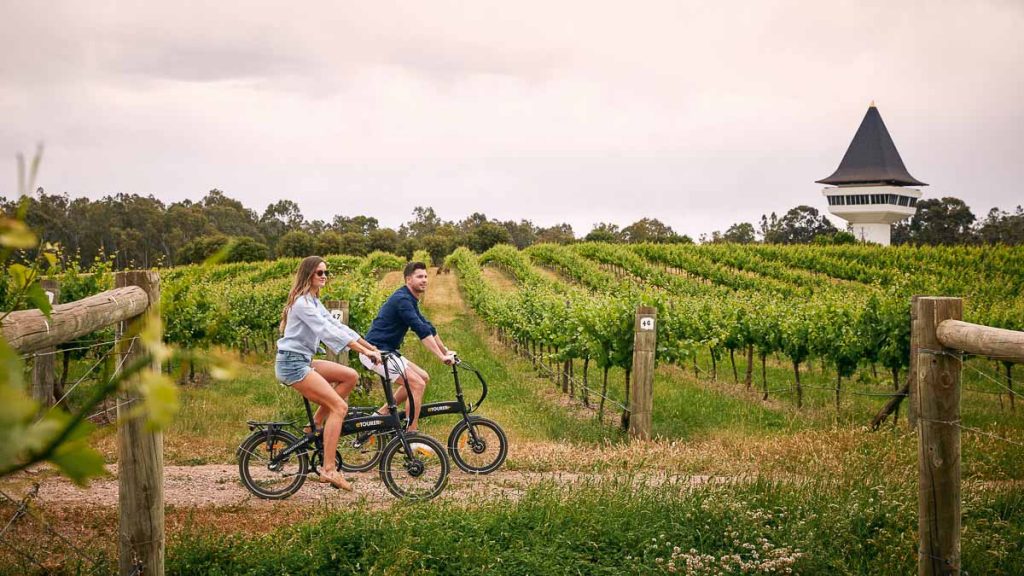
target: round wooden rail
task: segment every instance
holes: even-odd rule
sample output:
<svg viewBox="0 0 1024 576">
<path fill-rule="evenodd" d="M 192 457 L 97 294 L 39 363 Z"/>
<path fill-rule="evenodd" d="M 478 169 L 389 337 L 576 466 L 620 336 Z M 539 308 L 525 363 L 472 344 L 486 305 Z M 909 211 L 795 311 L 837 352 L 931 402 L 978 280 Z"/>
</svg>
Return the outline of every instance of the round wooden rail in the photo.
<svg viewBox="0 0 1024 576">
<path fill-rule="evenodd" d="M 937 339 L 944 347 L 963 351 L 973 355 L 986 356 L 1016 363 L 1024 363 L 1024 332 L 996 328 L 969 323 L 957 320 L 944 320 L 937 327 Z"/>
<path fill-rule="evenodd" d="M 3 319 L 2 328 L 3 339 L 16 351 L 23 354 L 43 350 L 139 315 L 147 309 L 149 301 L 146 291 L 138 286 L 129 286 L 111 290 L 70 303 L 54 306 L 49 319 L 38 309 L 13 312 Z"/>
</svg>

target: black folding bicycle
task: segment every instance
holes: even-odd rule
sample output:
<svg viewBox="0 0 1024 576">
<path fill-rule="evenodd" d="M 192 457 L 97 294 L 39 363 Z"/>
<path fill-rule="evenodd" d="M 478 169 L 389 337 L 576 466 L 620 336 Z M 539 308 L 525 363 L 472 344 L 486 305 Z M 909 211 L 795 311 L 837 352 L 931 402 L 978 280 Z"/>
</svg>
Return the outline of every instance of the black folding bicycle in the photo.
<svg viewBox="0 0 1024 576">
<path fill-rule="evenodd" d="M 342 427 L 340 448 L 346 436 L 355 437 L 360 434 L 370 433 L 372 438 L 388 438 L 386 444 L 378 446 L 374 463 L 379 463 L 380 476 L 388 490 L 399 499 L 428 500 L 440 494 L 447 484 L 450 466 L 444 449 L 438 441 L 426 435 L 406 430 L 407 422 L 403 422 L 404 415 L 398 411 L 389 376 L 389 364 L 396 365 L 397 354 L 381 353 L 386 375 L 381 379 L 389 409 L 389 415 L 376 414 L 372 409 L 350 409 Z M 255 496 L 266 499 L 285 499 L 300 489 L 309 474 L 319 474 L 323 463 L 323 429 L 316 427 L 309 399 L 303 398 L 309 423 L 308 433 L 299 428 L 294 420 L 285 422 L 267 422 L 251 420 L 247 422 L 251 434 L 241 443 L 237 450 L 241 482 Z M 335 459 L 339 470 L 355 471 L 345 463 L 343 451 L 339 450 Z M 409 385 L 405 382 L 410 405 L 414 406 Z M 372 468 L 372 464 L 360 470 Z"/>
<path fill-rule="evenodd" d="M 449 434 L 447 444 L 450 457 L 461 470 L 472 474 L 488 474 L 500 468 L 507 456 L 508 446 L 507 436 L 501 427 L 494 421 L 480 416 L 470 415 L 482 405 L 488 393 L 488 386 L 480 371 L 456 356 L 452 368 L 457 400 L 422 404 L 420 412 L 420 420 L 443 415 L 457 414 L 462 417 Z M 362 472 L 372 469 L 385 454 L 393 430 L 365 432 L 354 437 L 343 437 L 339 443 L 339 451 L 343 456 L 341 469 L 350 472 Z M 459 375 L 460 370 L 473 373 L 481 384 L 482 390 L 479 400 L 471 404 L 466 403 Z M 352 408 L 362 413 L 373 412 L 373 407 Z M 401 412 L 399 419 L 405 421 L 405 413 Z"/>
</svg>

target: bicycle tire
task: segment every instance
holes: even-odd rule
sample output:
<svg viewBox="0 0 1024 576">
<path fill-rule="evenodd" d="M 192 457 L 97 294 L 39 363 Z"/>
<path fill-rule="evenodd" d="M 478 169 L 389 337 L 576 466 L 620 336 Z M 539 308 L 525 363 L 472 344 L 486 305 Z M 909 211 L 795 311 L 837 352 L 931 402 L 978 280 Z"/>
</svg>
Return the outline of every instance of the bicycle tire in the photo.
<svg viewBox="0 0 1024 576">
<path fill-rule="evenodd" d="M 348 436 L 344 436 L 339 440 L 338 451 L 341 457 L 340 470 L 350 473 L 364 472 L 372 469 L 378 464 L 384 447 L 387 443 L 388 434 L 372 434 L 368 440 L 359 446 L 355 446 L 357 435 L 353 434 Z"/>
<path fill-rule="evenodd" d="M 501 467 L 507 457 L 508 445 L 507 436 L 501 427 L 495 422 L 486 418 L 477 416 L 471 416 L 468 423 L 464 420 L 460 421 L 452 430 L 448 438 L 448 450 L 452 460 L 460 469 L 468 473 L 483 475 L 489 474 Z M 470 430 L 470 425 L 477 434 L 479 443 L 474 443 Z"/>
<path fill-rule="evenodd" d="M 310 461 L 309 471 L 318 475 L 321 474 L 321 470 L 323 467 L 324 452 L 321 448 L 310 453 L 311 456 Z M 342 466 L 342 457 L 340 449 L 336 450 L 335 467 L 335 471 L 345 471 Z"/>
<path fill-rule="evenodd" d="M 401 438 L 397 436 L 391 440 L 383 450 L 380 461 L 380 474 L 383 482 L 390 493 L 400 499 L 424 501 L 432 499 L 441 493 L 447 485 L 449 472 L 449 464 L 446 452 L 440 442 L 428 436 L 414 432 L 407 432 L 404 436 L 413 453 L 411 458 L 406 455 Z"/>
<path fill-rule="evenodd" d="M 272 456 L 299 440 L 292 434 L 283 430 L 271 431 L 269 440 L 265 431 L 255 432 L 246 439 L 239 448 L 239 473 L 242 484 L 253 494 L 261 499 L 278 500 L 285 499 L 299 490 L 305 481 L 309 466 L 309 458 L 307 452 L 299 452 L 292 455 L 279 465 L 276 470 L 270 469 L 269 462 Z"/>
</svg>

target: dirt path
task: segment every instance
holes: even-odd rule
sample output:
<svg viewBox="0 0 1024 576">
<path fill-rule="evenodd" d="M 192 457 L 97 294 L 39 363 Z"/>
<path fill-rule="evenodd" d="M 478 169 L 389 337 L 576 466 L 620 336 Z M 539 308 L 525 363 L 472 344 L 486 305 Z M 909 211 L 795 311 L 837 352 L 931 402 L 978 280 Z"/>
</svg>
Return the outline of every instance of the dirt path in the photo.
<svg viewBox="0 0 1024 576">
<path fill-rule="evenodd" d="M 169 506 L 190 508 L 209 507 L 246 507 L 263 508 L 280 506 L 282 502 L 262 500 L 249 493 L 240 482 L 238 467 L 233 465 L 203 465 L 199 466 L 166 466 L 164 472 L 165 503 Z M 546 482 L 567 486 L 590 484 L 612 479 L 615 475 L 610 473 L 598 474 L 567 471 L 533 472 L 501 470 L 491 475 L 484 476 L 470 475 L 456 469 L 450 474 L 448 486 L 440 498 L 447 501 L 463 502 L 500 497 L 516 498 L 530 486 Z M 117 507 L 118 501 L 117 466 L 112 464 L 108 468 L 110 476 L 93 480 L 87 488 L 77 487 L 66 479 L 40 470 L 19 476 L 16 487 L 5 487 L 5 492 L 15 498 L 21 498 L 35 482 L 41 484 L 35 501 L 43 505 L 99 507 Z M 345 506 L 360 502 L 388 506 L 396 500 L 388 493 L 376 471 L 347 475 L 355 485 L 354 492 L 341 492 L 316 481 L 316 477 L 310 477 L 300 490 L 285 502 L 290 505 Z M 708 476 L 671 477 L 658 472 L 642 476 L 622 475 L 633 483 L 658 484 L 677 482 L 687 485 L 704 484 L 712 479 Z"/>
<path fill-rule="evenodd" d="M 513 292 L 518 290 L 518 285 L 512 277 L 502 270 L 491 266 L 485 266 L 481 268 L 482 275 L 487 282 L 497 289 L 503 292 Z"/>
</svg>

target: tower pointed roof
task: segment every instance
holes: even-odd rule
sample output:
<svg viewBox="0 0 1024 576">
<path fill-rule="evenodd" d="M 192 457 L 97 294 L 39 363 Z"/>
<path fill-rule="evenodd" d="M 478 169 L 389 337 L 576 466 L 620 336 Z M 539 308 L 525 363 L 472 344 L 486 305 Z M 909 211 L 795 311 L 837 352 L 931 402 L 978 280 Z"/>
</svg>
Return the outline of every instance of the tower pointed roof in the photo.
<svg viewBox="0 0 1024 576">
<path fill-rule="evenodd" d="M 815 182 L 824 184 L 839 185 L 862 184 L 882 184 L 902 186 L 928 186 L 909 174 L 874 103 L 871 104 L 837 170 L 831 176 Z"/>
</svg>

